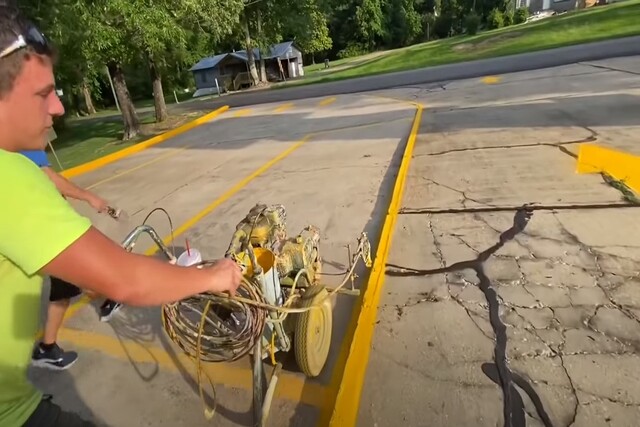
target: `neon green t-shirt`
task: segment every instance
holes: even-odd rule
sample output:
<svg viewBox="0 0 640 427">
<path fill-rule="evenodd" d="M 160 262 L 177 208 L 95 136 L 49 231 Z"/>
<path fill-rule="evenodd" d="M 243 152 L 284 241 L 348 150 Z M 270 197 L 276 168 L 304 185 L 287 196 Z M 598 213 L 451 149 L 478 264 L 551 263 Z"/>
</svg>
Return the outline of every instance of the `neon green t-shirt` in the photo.
<svg viewBox="0 0 640 427">
<path fill-rule="evenodd" d="M 41 395 L 26 377 L 39 324 L 43 278 L 38 271 L 86 232 L 91 224 L 89 220 L 79 215 L 62 197 L 48 177 L 30 160 L 21 154 L 0 150 L 0 192 L 2 199 L 0 210 L 0 427 L 21 427 L 40 402 Z"/>
</svg>

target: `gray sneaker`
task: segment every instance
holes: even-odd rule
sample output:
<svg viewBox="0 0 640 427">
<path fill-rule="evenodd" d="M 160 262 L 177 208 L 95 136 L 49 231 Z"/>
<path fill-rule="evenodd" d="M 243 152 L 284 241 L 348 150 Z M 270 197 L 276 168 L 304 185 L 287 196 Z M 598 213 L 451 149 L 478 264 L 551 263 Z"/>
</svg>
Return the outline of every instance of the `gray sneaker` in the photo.
<svg viewBox="0 0 640 427">
<path fill-rule="evenodd" d="M 77 353 L 73 351 L 65 351 L 56 344 L 55 343 L 51 349 L 44 350 L 41 344 L 38 344 L 34 350 L 32 356 L 32 365 L 54 370 L 65 370 L 71 367 L 76 361 L 78 357 Z"/>
</svg>

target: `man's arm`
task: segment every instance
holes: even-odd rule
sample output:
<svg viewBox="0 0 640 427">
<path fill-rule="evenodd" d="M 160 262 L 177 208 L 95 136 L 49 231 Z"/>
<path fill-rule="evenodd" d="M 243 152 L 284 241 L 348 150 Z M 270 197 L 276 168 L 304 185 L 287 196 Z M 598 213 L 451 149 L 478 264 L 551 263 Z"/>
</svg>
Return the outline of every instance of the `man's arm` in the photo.
<svg viewBox="0 0 640 427">
<path fill-rule="evenodd" d="M 89 204 L 95 209 L 100 212 L 105 211 L 108 205 L 107 202 L 91 191 L 83 189 L 61 175 L 48 166 L 40 167 L 52 181 L 60 193 L 66 197 L 87 202 Z"/>
<path fill-rule="evenodd" d="M 198 293 L 209 291 L 234 291 L 241 280 L 241 271 L 235 262 L 225 258 L 209 268 L 184 267 L 176 266 L 152 257 L 130 253 L 112 241 L 92 226 L 87 232 L 42 268 L 42 272 L 73 283 L 82 288 L 88 289 L 113 300 L 134 306 L 158 305 L 173 302 Z"/>
<path fill-rule="evenodd" d="M 62 198 L 52 182 L 25 158 L 0 150 L 0 182 L 12 183 L 3 187 L 3 201 L 8 208 L 0 210 L 0 253 L 22 269 L 28 275 L 41 273 L 53 275 L 117 301 L 132 305 L 156 305 L 175 301 L 205 291 L 235 291 L 242 277 L 240 269 L 233 261 L 226 259 L 209 268 L 183 267 L 175 266 L 151 257 L 129 253 L 92 226 L 88 219 L 80 215 Z"/>
</svg>

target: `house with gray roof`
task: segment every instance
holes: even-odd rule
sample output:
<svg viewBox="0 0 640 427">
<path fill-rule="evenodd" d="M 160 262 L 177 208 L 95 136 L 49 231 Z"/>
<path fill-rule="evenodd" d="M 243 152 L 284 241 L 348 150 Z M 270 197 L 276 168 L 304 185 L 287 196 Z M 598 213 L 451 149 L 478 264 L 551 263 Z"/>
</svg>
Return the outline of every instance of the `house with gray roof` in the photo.
<svg viewBox="0 0 640 427">
<path fill-rule="evenodd" d="M 247 54 L 247 50 L 240 50 L 216 55 L 202 59 L 190 69 L 194 76 L 196 87 L 196 92 L 193 96 L 198 96 L 215 92 L 219 86 L 220 91 L 238 90 L 251 85 Z M 300 77 L 304 75 L 302 53 L 292 40 L 271 46 L 268 53 L 264 53 L 266 77 L 268 81 L 281 81 Z M 258 73 L 260 74 L 260 60 L 262 52 L 257 48 L 253 48 L 253 52 Z"/>
</svg>

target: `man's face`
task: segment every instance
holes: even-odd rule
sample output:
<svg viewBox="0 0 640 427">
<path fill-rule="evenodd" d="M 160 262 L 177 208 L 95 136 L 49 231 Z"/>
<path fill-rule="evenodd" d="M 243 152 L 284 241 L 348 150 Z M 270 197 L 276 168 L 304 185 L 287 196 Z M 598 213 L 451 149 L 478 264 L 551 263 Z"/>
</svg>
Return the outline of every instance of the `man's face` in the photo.
<svg viewBox="0 0 640 427">
<path fill-rule="evenodd" d="M 16 79 L 12 90 L 0 99 L 0 148 L 10 151 L 33 150 L 43 150 L 48 142 L 47 138 L 53 124 L 53 117 L 64 114 L 64 108 L 55 91 L 55 86 L 52 63 L 48 57 L 36 56 L 32 55 L 23 64 L 21 72 Z"/>
</svg>

